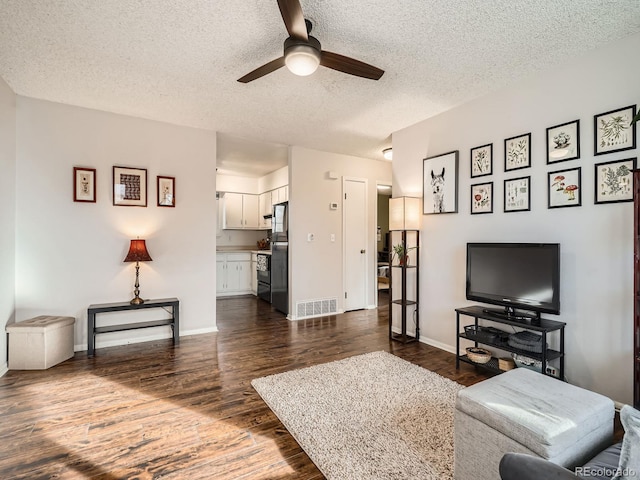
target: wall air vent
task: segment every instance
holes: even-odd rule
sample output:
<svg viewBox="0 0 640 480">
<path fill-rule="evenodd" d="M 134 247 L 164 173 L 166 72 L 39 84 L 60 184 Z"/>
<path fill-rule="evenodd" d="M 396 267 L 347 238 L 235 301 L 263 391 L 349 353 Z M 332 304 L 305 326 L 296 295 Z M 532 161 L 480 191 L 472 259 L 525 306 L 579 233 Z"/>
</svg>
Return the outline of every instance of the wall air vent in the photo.
<svg viewBox="0 0 640 480">
<path fill-rule="evenodd" d="M 317 317 L 336 314 L 337 312 L 337 298 L 329 298 L 327 299 L 311 300 L 299 302 L 296 303 L 296 320 L 301 319 Z"/>
</svg>

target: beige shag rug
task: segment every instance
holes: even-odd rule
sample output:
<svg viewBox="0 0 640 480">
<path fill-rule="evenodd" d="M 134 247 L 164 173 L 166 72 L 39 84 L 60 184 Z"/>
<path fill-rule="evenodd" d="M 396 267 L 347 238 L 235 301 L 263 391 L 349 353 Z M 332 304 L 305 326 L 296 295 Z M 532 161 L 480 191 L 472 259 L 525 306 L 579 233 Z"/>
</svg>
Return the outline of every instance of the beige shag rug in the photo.
<svg viewBox="0 0 640 480">
<path fill-rule="evenodd" d="M 324 475 L 330 480 L 453 479 L 453 417 L 456 394 L 463 386 L 432 372 L 385 352 L 375 352 L 329 363 L 260 378 L 251 381 L 253 386 Z"/>
</svg>

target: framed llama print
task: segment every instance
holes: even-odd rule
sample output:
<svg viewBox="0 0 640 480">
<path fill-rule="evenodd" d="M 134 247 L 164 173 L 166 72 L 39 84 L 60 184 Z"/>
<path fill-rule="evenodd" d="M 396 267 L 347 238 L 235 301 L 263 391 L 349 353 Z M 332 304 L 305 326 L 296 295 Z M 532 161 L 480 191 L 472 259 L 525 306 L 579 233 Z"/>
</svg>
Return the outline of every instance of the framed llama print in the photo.
<svg viewBox="0 0 640 480">
<path fill-rule="evenodd" d="M 73 167 L 74 181 L 74 202 L 83 202 L 96 203 L 96 169 L 77 167 Z"/>
<path fill-rule="evenodd" d="M 636 148 L 636 124 L 631 122 L 636 114 L 636 104 L 623 108 L 594 116 L 594 154 L 599 155 Z"/>
<path fill-rule="evenodd" d="M 504 140 L 504 154 L 505 172 L 508 171 L 526 168 L 531 166 L 531 132 L 517 137 L 512 137 Z"/>
<path fill-rule="evenodd" d="M 504 180 L 504 212 L 529 211 L 530 209 L 530 176 L 519 178 Z"/>
<path fill-rule="evenodd" d="M 580 158 L 580 141 L 579 132 L 580 121 L 577 120 L 548 128 L 546 141 L 547 151 L 547 164 L 577 159 Z"/>
<path fill-rule="evenodd" d="M 471 214 L 476 214 L 493 213 L 493 182 L 471 185 Z"/>
<path fill-rule="evenodd" d="M 548 182 L 547 186 L 548 192 L 548 208 L 572 207 L 581 205 L 581 167 L 560 171 L 548 172 Z"/>
<path fill-rule="evenodd" d="M 458 160 L 459 152 L 457 150 L 440 155 L 426 158 L 423 161 L 423 214 L 457 213 L 458 205 Z"/>
<path fill-rule="evenodd" d="M 595 191 L 594 204 L 626 202 L 633 201 L 633 180 L 631 170 L 636 169 L 636 158 L 630 158 L 628 159 L 611 161 L 598 164 L 595 165 Z"/>
<path fill-rule="evenodd" d="M 471 163 L 471 178 L 492 175 L 492 165 L 493 161 L 492 154 L 492 144 L 482 146 L 471 149 L 470 153 Z"/>
</svg>

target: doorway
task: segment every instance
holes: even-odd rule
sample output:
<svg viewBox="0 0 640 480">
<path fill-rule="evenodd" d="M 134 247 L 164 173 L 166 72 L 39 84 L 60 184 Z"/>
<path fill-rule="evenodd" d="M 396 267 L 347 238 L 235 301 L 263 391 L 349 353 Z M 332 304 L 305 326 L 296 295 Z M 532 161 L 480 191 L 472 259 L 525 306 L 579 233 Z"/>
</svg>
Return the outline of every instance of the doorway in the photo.
<svg viewBox="0 0 640 480">
<path fill-rule="evenodd" d="M 389 254 L 391 247 L 390 243 L 389 222 L 389 200 L 392 194 L 392 186 L 387 184 L 377 183 L 377 208 L 376 212 L 377 226 L 376 242 L 377 248 L 377 266 L 374 280 L 377 287 L 377 305 L 382 306 L 388 304 L 389 282 Z"/>
<path fill-rule="evenodd" d="M 367 187 L 368 183 L 366 179 L 345 178 L 343 182 L 344 198 L 343 208 L 344 262 L 344 281 L 345 289 L 344 310 L 348 311 L 367 308 L 367 294 L 370 283 L 368 276 L 368 263 L 367 247 L 368 243 L 367 226 Z"/>
</svg>

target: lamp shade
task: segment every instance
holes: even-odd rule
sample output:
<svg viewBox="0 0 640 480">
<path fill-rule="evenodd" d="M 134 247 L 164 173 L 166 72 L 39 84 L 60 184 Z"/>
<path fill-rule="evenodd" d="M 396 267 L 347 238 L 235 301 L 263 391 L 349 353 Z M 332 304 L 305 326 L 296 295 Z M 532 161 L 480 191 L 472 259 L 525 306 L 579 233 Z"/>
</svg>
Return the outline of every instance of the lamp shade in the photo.
<svg viewBox="0 0 640 480">
<path fill-rule="evenodd" d="M 144 239 L 134 239 L 136 240 L 131 240 L 130 247 L 126 257 L 123 261 L 126 262 L 152 261 L 152 259 L 147 251 L 146 244 Z"/>
<path fill-rule="evenodd" d="M 420 230 L 421 210 L 421 199 L 413 197 L 398 197 L 389 199 L 389 230 Z"/>
</svg>

